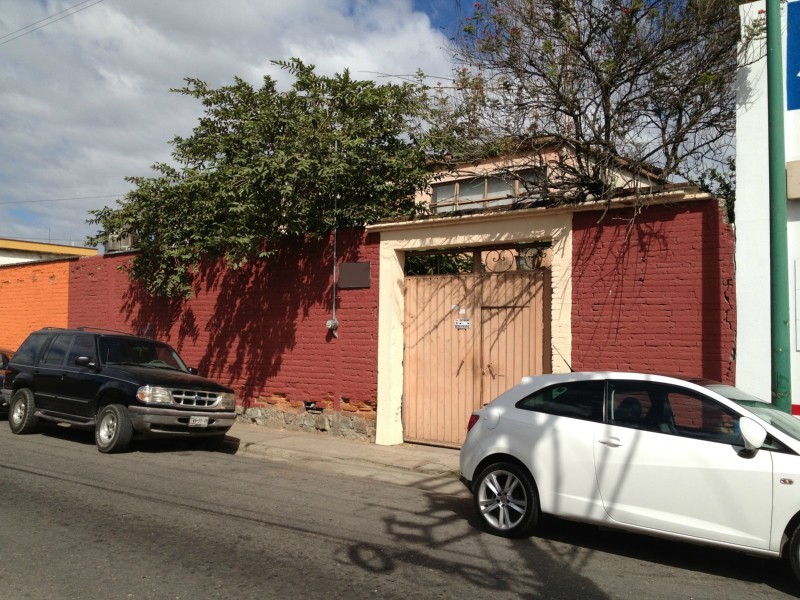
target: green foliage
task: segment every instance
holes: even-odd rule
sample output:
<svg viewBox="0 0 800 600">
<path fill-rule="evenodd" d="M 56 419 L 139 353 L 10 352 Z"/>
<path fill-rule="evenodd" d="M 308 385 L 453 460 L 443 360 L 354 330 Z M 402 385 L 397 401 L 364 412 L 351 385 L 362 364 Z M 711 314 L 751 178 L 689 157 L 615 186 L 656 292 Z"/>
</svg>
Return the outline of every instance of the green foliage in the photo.
<svg viewBox="0 0 800 600">
<path fill-rule="evenodd" d="M 736 167 L 735 158 L 729 156 L 720 167 L 712 167 L 695 175 L 687 174 L 687 180 L 692 184 L 696 186 L 703 191 L 712 194 L 724 202 L 728 220 L 731 224 L 735 222 L 735 214 L 734 209 L 736 185 Z"/>
<path fill-rule="evenodd" d="M 431 275 L 454 274 L 469 273 L 473 272 L 473 257 L 471 253 L 463 252 L 438 252 L 434 253 L 422 252 L 418 253 L 410 252 L 406 254 L 405 275 Z"/>
<path fill-rule="evenodd" d="M 102 228 L 89 244 L 107 243 L 110 236 L 133 236 L 138 251 L 129 272 L 153 294 L 186 297 L 192 294 L 193 274 L 203 257 L 225 257 L 234 268 L 253 258 L 268 255 L 271 241 L 284 236 L 321 235 L 333 227 L 364 226 L 387 217 L 413 214 L 418 210 L 413 200 L 415 192 L 425 187 L 430 177 L 421 124 L 427 105 L 426 91 L 419 84 L 382 84 L 351 79 L 348 70 L 329 78 L 315 73 L 313 67 L 297 59 L 276 63 L 295 78 L 289 91 L 279 91 L 275 80 L 265 77 L 260 90 L 237 77 L 232 85 L 214 89 L 195 79 L 186 79 L 186 86 L 172 91 L 200 100 L 205 112 L 189 138 L 173 138 L 173 164 L 154 164 L 155 177 L 128 177 L 135 187 L 116 207 L 93 211 L 90 222 Z"/>
</svg>

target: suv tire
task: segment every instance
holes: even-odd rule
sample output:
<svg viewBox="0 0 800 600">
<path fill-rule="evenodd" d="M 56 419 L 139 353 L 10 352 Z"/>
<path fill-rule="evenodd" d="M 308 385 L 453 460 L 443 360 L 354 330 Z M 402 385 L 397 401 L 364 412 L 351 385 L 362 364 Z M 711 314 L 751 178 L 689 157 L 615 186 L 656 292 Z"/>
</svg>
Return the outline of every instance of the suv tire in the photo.
<svg viewBox="0 0 800 600">
<path fill-rule="evenodd" d="M 102 408 L 98 413 L 95 431 L 95 439 L 98 450 L 102 453 L 116 453 L 125 451 L 129 446 L 133 436 L 133 430 L 126 406 L 116 404 L 112 404 Z"/>
<path fill-rule="evenodd" d="M 34 396 L 30 389 L 26 388 L 22 388 L 13 394 L 10 404 L 8 420 L 10 429 L 14 434 L 27 434 L 32 432 L 35 428 L 38 422 L 35 412 Z"/>
</svg>

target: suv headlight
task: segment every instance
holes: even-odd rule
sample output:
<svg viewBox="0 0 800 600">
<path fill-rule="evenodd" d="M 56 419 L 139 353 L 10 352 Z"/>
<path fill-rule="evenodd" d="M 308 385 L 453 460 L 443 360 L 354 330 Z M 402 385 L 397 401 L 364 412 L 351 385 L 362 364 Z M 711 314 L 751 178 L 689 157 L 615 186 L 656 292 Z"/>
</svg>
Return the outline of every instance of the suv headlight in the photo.
<svg viewBox="0 0 800 600">
<path fill-rule="evenodd" d="M 152 404 L 168 404 L 172 403 L 172 397 L 170 391 L 164 388 L 158 387 L 152 387 L 148 385 L 139 388 L 136 395 L 137 399 L 143 403 Z"/>
<path fill-rule="evenodd" d="M 221 393 L 220 396 L 221 402 L 221 406 L 228 409 L 234 409 L 236 404 L 236 397 L 235 393 Z"/>
</svg>

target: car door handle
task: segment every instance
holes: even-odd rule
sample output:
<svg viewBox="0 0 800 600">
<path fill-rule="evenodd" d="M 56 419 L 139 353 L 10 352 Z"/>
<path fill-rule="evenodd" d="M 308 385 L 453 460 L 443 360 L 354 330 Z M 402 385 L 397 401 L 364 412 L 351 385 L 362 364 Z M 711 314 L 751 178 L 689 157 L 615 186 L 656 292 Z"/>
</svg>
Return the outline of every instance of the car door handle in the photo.
<svg viewBox="0 0 800 600">
<path fill-rule="evenodd" d="M 603 444 L 610 447 L 619 447 L 623 445 L 620 439 L 616 437 L 610 437 L 608 438 L 599 440 L 599 443 Z"/>
</svg>

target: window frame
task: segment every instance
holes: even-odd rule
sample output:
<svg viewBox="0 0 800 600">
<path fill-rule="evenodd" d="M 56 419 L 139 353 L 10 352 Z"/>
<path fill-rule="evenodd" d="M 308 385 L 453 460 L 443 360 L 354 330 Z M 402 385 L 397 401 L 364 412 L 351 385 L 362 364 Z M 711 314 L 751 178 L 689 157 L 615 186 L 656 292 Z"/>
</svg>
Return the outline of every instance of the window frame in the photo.
<svg viewBox="0 0 800 600">
<path fill-rule="evenodd" d="M 512 180 L 500 176 L 501 172 L 490 173 L 471 177 L 464 177 L 448 181 L 432 184 L 431 205 L 434 213 L 444 213 L 479 207 L 483 209 L 510 205 L 523 198 L 536 198 L 528 193 L 526 187 L 520 182 L 523 180 L 532 182 L 541 181 L 547 182 L 547 169 L 544 165 L 540 166 L 523 168 L 516 172 Z M 473 185 L 478 189 L 478 181 L 482 185 L 483 191 L 480 198 L 462 199 L 462 185 Z M 499 194 L 489 194 L 490 181 L 502 181 L 511 184 L 508 194 Z M 448 188 L 452 185 L 452 195 L 448 192 L 447 200 L 436 200 L 437 190 Z"/>
</svg>

